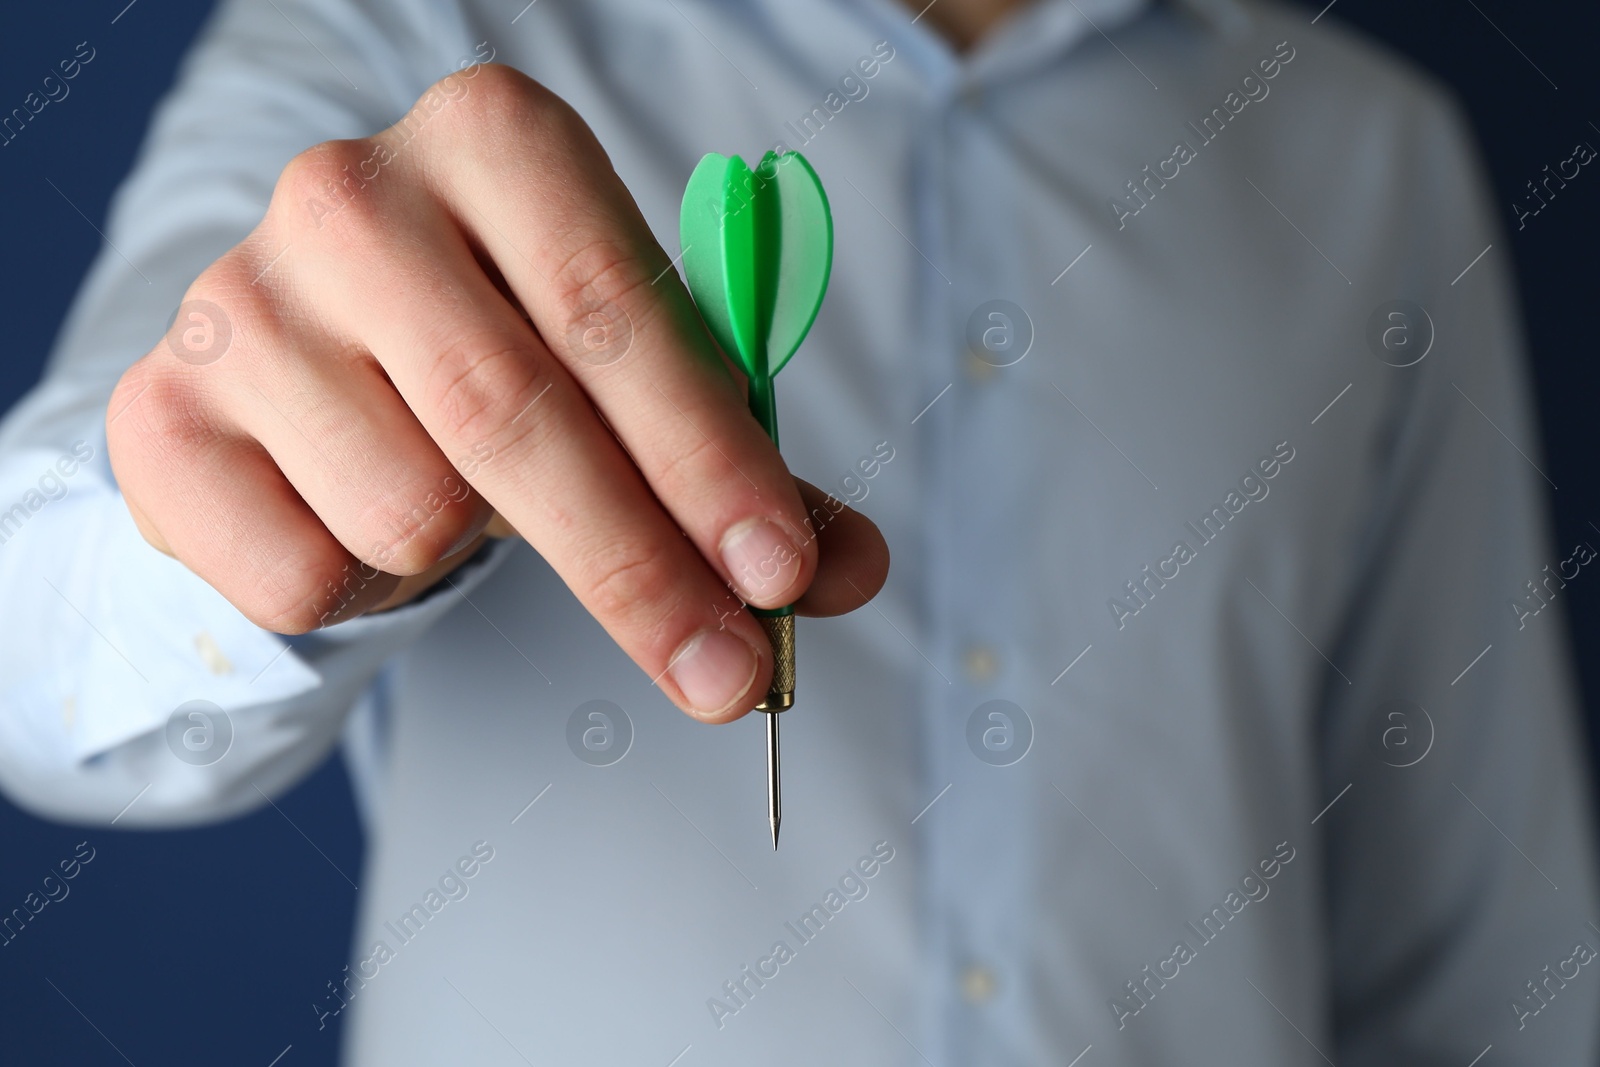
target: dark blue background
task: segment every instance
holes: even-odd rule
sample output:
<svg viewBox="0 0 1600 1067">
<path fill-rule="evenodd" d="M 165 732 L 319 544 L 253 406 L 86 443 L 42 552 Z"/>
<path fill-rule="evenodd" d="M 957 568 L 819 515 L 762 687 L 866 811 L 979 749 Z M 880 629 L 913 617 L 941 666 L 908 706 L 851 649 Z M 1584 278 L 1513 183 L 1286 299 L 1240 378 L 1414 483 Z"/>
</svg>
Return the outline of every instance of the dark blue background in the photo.
<svg viewBox="0 0 1600 1067">
<path fill-rule="evenodd" d="M 49 905 L 0 955 L 0 1062 L 92 1065 L 224 1062 L 265 1067 L 292 1045 L 280 1067 L 335 1063 L 338 1020 L 319 1032 L 311 1006 L 346 964 L 356 894 L 333 864 L 359 883 L 362 842 L 342 764 L 334 758 L 277 806 L 216 828 L 178 833 L 137 833 L 65 827 L 38 821 L 0 801 L 0 913 L 14 907 L 85 839 L 97 850 L 63 901 Z M 1355 23 L 1453 85 L 1473 119 L 1505 211 L 1510 251 L 1516 258 L 1544 422 L 1545 468 L 1554 483 L 1559 545 L 1600 536 L 1600 491 L 1595 471 L 1596 340 L 1588 316 L 1595 300 L 1600 178 L 1582 176 L 1519 234 L 1509 205 L 1543 166 L 1567 158 L 1578 140 L 1599 144 L 1595 13 L 1550 3 L 1340 0 L 1325 17 Z M 0 349 L 0 409 L 32 384 L 79 280 L 98 247 L 109 196 L 130 165 L 148 116 L 211 3 L 201 0 L 95 0 L 68 4 L 7 4 L 0 12 L 0 113 L 10 112 L 82 40 L 97 48 L 96 58 L 71 85 L 71 93 L 0 151 L 0 290 L 5 311 Z M 1592 729 L 1600 703 L 1600 600 L 1581 582 L 1566 593 Z"/>
</svg>

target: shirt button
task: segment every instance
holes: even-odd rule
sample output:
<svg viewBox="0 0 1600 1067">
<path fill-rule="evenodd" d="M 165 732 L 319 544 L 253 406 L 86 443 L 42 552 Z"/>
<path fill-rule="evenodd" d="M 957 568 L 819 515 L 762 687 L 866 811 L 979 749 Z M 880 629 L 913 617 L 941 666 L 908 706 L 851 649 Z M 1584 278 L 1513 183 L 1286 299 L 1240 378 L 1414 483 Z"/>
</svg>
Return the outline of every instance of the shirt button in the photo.
<svg viewBox="0 0 1600 1067">
<path fill-rule="evenodd" d="M 958 99 L 961 106 L 967 110 L 975 110 L 982 106 L 984 98 L 983 85 L 977 82 L 969 82 L 962 85 L 958 93 Z"/>
<path fill-rule="evenodd" d="M 975 1005 L 982 1004 L 990 1000 L 996 991 L 997 983 L 994 973 L 986 967 L 974 965 L 964 969 L 961 978 L 961 990 L 964 1000 Z"/>
<path fill-rule="evenodd" d="M 970 348 L 966 350 L 964 365 L 965 371 L 970 379 L 976 382 L 984 382 L 992 378 L 998 369 L 995 364 L 981 357 Z"/>
<path fill-rule="evenodd" d="M 963 668 L 970 681 L 977 682 L 985 682 L 994 677 L 999 667 L 997 654 L 990 646 L 979 644 L 968 645 L 962 656 Z"/>
</svg>

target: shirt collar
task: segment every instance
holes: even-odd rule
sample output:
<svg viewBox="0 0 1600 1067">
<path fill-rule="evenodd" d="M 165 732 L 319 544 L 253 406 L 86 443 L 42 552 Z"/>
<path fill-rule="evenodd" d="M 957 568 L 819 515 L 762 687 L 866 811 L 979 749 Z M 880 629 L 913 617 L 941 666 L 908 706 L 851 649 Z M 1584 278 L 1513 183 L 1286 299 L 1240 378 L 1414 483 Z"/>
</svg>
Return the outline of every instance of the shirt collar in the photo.
<svg viewBox="0 0 1600 1067">
<path fill-rule="evenodd" d="M 1036 0 L 1017 11 L 967 54 L 958 56 L 938 33 L 901 0 L 841 0 L 859 11 L 863 10 L 897 48 L 907 53 L 933 80 L 954 86 L 961 83 L 987 82 L 1016 75 L 1054 61 L 1086 41 L 1114 31 L 1154 6 L 1154 0 Z M 1233 37 L 1249 24 L 1240 0 L 1160 0 L 1212 31 Z"/>
</svg>

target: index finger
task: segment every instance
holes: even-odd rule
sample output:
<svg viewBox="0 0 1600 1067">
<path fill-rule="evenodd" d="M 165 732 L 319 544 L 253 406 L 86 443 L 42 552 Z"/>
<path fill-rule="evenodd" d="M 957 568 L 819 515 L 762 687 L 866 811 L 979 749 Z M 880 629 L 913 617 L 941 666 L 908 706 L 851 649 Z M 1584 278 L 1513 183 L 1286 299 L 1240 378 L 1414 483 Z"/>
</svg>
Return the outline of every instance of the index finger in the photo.
<svg viewBox="0 0 1600 1067">
<path fill-rule="evenodd" d="M 461 119 L 443 124 L 421 160 L 422 176 L 494 264 L 538 331 L 616 435 L 668 513 L 707 560 L 744 600 L 758 607 L 780 607 L 800 598 L 816 573 L 816 545 L 806 532 L 806 508 L 777 449 L 748 411 L 742 389 L 721 360 L 680 279 L 591 131 L 566 104 L 509 67 L 485 67 L 457 103 Z"/>
</svg>

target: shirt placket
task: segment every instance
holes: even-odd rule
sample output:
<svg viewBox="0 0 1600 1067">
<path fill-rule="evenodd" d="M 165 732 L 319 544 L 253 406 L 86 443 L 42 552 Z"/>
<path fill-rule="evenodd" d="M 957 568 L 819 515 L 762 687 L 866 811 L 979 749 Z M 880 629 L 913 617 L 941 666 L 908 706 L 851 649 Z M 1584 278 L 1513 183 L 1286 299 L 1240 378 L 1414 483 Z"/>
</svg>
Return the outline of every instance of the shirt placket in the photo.
<svg viewBox="0 0 1600 1067">
<path fill-rule="evenodd" d="M 1027 838 L 1033 831 L 1024 764 L 994 766 L 976 753 L 970 721 L 988 701 L 1018 697 L 1015 624 L 1028 616 L 1017 601 L 1028 562 L 1016 558 L 1006 522 L 1034 469 L 1019 391 L 1024 379 L 1000 338 L 995 351 L 982 344 L 984 332 L 1029 329 L 997 301 L 1017 302 L 1016 268 L 1006 253 L 1011 220 L 1003 205 L 1005 173 L 984 117 L 985 89 L 981 82 L 958 76 L 939 88 L 929 105 L 912 183 L 918 244 L 926 258 L 920 277 L 924 396 L 944 395 L 923 418 L 925 567 L 923 574 L 924 633 L 937 671 L 922 672 L 922 795 L 947 794 L 917 823 L 926 858 L 922 1024 L 942 1063 L 997 1063 L 1004 1047 L 998 1028 L 1019 990 L 1022 940 L 1014 925 L 1025 911 Z"/>
</svg>

